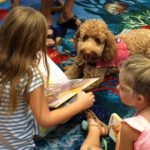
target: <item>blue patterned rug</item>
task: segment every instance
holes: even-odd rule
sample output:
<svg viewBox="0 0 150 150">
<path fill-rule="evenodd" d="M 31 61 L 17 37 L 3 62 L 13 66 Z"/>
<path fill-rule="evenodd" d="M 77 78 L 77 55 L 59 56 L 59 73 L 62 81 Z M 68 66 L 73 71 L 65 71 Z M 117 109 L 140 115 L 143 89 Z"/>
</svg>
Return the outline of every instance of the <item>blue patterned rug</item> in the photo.
<svg viewBox="0 0 150 150">
<path fill-rule="evenodd" d="M 119 1 L 108 0 L 110 1 L 102 0 L 76 0 L 74 7 L 74 11 L 79 18 L 92 19 L 100 19 L 104 20 L 107 24 L 109 29 L 113 31 L 114 35 L 120 33 L 124 28 L 131 29 L 138 28 L 142 26 L 146 26 L 149 25 L 150 19 L 149 20 L 150 12 L 149 10 L 150 6 L 150 1 L 144 0 L 123 0 Z M 118 82 L 118 74 L 108 77 L 107 76 L 101 86 L 93 90 L 96 98 L 96 101 L 94 105 L 91 109 L 97 114 L 98 118 L 105 122 L 107 124 L 109 120 L 110 115 L 115 112 L 122 118 L 133 116 L 136 112 L 134 108 L 126 106 L 127 105 L 122 104 L 120 98 L 116 89 Z M 86 131 L 82 131 L 80 124 L 85 118 L 79 114 L 74 117 L 64 124 L 60 125 L 56 129 L 51 132 L 44 138 L 36 143 L 36 144 L 40 150 L 79 150 L 87 134 Z M 62 51 L 69 50 L 70 52 L 73 48 L 73 42 L 75 31 L 68 30 L 66 35 L 63 37 L 62 44 Z M 115 150 L 115 144 L 108 135 L 107 137 L 102 138 L 101 141 L 102 148 L 106 150 Z M 41 5 L 40 0 L 20 0 L 22 6 L 28 6 L 32 7 L 36 9 L 41 9 Z M 9 1 L 0 4 L 0 25 L 6 12 L 6 10 L 10 10 L 11 8 Z M 55 28 L 59 34 L 62 29 L 56 25 L 56 19 L 60 13 L 54 13 L 53 16 Z M 64 66 L 68 66 L 72 64 L 69 62 L 74 60 L 71 58 L 64 62 Z"/>
</svg>

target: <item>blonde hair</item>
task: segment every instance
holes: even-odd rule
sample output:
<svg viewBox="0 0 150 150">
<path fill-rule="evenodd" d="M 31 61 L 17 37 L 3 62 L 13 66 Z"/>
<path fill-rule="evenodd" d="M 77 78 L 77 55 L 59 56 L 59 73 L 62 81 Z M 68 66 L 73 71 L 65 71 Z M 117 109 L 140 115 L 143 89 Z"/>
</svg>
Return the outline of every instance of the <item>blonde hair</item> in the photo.
<svg viewBox="0 0 150 150">
<path fill-rule="evenodd" d="M 135 55 L 133 56 L 132 56 L 128 59 L 121 63 L 119 68 L 123 73 L 123 80 L 128 89 L 130 89 L 133 95 L 143 95 L 146 99 L 146 100 L 150 102 L 150 59 L 144 56 L 140 55 Z"/>
<path fill-rule="evenodd" d="M 2 86 L 0 90 L 0 106 L 4 99 L 2 99 L 3 93 L 5 89 L 5 85 L 9 82 L 10 82 L 10 91 L 9 100 L 8 104 L 7 109 L 8 114 L 10 115 L 15 111 L 18 106 L 19 98 L 21 95 L 21 89 L 24 87 L 20 87 L 19 82 L 20 84 L 20 80 L 24 75 L 24 83 L 28 76 L 28 81 L 27 85 L 25 89 L 25 99 L 28 105 L 29 101 L 29 92 L 28 94 L 30 84 L 33 77 L 33 73 L 31 67 L 31 66 L 34 68 L 38 68 L 40 57 L 37 53 L 40 50 L 42 50 L 44 58 L 45 59 L 43 59 L 48 76 L 49 78 L 49 72 L 47 60 L 46 56 L 46 52 L 47 48 L 46 48 L 47 26 L 46 21 L 43 15 L 39 12 L 31 8 L 27 7 L 16 7 L 7 15 L 2 23 L 0 30 L 0 79 L 1 79 L 0 83 Z"/>
</svg>

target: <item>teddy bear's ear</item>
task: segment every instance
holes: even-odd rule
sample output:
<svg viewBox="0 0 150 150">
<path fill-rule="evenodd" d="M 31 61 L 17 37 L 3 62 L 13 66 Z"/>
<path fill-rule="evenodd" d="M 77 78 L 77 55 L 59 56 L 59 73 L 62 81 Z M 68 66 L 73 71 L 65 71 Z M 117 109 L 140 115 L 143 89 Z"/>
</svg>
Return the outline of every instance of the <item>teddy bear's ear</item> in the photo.
<svg viewBox="0 0 150 150">
<path fill-rule="evenodd" d="M 80 27 L 79 27 L 75 35 L 74 42 L 74 48 L 77 49 L 77 46 L 78 40 L 80 36 Z"/>
<path fill-rule="evenodd" d="M 113 33 L 110 31 L 108 31 L 106 37 L 107 35 L 107 39 L 105 43 L 105 47 L 103 52 L 102 55 L 102 59 L 105 61 L 112 61 L 116 56 L 116 54 L 117 52 L 115 39 Z"/>
</svg>

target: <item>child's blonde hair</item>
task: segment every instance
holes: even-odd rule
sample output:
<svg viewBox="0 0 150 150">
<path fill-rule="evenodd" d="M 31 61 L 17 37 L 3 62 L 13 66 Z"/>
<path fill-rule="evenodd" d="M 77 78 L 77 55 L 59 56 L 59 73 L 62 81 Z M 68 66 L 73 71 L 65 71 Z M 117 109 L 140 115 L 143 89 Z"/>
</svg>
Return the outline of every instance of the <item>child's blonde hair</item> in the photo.
<svg viewBox="0 0 150 150">
<path fill-rule="evenodd" d="M 132 56 L 128 59 L 124 61 L 124 62 L 120 64 L 120 71 L 124 72 L 123 73 L 123 77 L 122 79 L 125 84 L 126 82 L 125 86 L 131 91 L 132 95 L 143 95 L 146 99 L 146 100 L 150 102 L 150 59 L 144 56 L 140 55 L 135 55 L 133 56 Z"/>
<path fill-rule="evenodd" d="M 10 89 L 9 102 L 7 107 L 7 111 L 10 116 L 16 109 L 18 105 L 18 101 L 20 96 L 21 96 L 21 91 L 23 87 L 20 87 L 19 83 L 21 78 L 24 76 L 24 80 L 25 82 L 28 76 L 28 82 L 25 91 L 25 98 L 28 105 L 29 98 L 28 100 L 29 92 L 28 94 L 30 84 L 33 77 L 33 73 L 31 69 L 31 65 L 34 68 L 38 68 L 38 65 L 40 57 L 36 54 L 40 50 L 42 50 L 44 58 L 44 62 L 49 78 L 49 72 L 48 65 L 46 57 L 46 52 L 47 48 L 46 48 L 47 26 L 46 21 L 43 15 L 39 12 L 31 8 L 27 7 L 16 7 L 7 15 L 2 23 L 0 30 L 0 83 L 2 87 L 1 86 L 0 93 L 0 104 L 6 101 L 1 97 L 3 97 L 3 93 L 5 89 L 6 84 L 10 81 Z"/>
</svg>

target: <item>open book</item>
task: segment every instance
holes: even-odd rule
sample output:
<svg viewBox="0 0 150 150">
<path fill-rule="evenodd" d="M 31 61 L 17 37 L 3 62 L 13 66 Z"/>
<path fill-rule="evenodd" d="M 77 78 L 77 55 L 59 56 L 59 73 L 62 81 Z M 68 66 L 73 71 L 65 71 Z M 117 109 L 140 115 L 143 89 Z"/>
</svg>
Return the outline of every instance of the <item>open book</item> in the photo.
<svg viewBox="0 0 150 150">
<path fill-rule="evenodd" d="M 51 108 L 56 108 L 71 98 L 76 95 L 81 87 L 83 88 L 83 89 L 87 87 L 91 84 L 98 80 L 99 78 L 80 79 L 75 79 L 69 80 L 62 70 L 47 56 L 47 58 L 50 68 L 50 79 L 49 84 L 47 88 L 45 88 L 45 96 L 49 98 L 50 99 L 50 103 L 47 105 Z M 47 75 L 45 68 L 43 64 L 43 59 L 41 56 L 41 61 L 39 65 L 39 68 L 43 75 L 44 76 L 46 77 Z"/>
<path fill-rule="evenodd" d="M 121 123 L 122 119 L 115 113 L 113 113 L 110 118 L 108 126 L 109 130 L 109 135 L 114 141 L 115 143 L 116 141 L 116 137 L 119 130 L 120 132 Z"/>
</svg>

